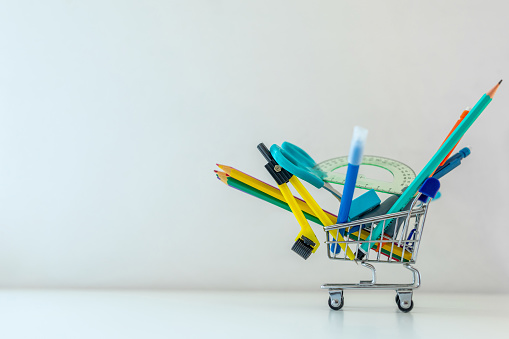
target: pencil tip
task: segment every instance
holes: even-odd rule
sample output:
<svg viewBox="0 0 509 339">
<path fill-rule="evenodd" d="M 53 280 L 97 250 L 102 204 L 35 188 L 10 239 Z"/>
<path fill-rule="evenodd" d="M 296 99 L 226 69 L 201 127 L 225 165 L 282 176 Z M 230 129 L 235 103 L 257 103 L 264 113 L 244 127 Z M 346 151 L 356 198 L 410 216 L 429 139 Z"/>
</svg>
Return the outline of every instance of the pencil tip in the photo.
<svg viewBox="0 0 509 339">
<path fill-rule="evenodd" d="M 493 99 L 494 96 L 496 92 L 502 81 L 501 79 L 491 90 L 486 93 L 489 97 Z"/>
</svg>

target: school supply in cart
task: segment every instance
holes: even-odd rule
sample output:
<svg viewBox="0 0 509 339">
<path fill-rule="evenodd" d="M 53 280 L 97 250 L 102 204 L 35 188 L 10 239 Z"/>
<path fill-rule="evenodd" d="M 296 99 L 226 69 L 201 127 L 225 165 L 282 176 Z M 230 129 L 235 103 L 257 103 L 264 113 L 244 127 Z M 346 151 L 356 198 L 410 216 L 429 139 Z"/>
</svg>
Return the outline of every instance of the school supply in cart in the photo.
<svg viewBox="0 0 509 339">
<path fill-rule="evenodd" d="M 404 189 L 412 183 L 416 176 L 415 172 L 407 165 L 399 161 L 385 157 L 370 155 L 364 155 L 362 159 L 361 166 L 371 166 L 379 168 L 390 173 L 392 177 L 392 181 L 390 182 L 376 178 L 365 177 L 362 173 L 358 176 L 355 187 L 365 189 L 373 189 L 378 192 L 384 193 L 401 195 Z M 326 182 L 335 184 L 344 185 L 346 180 L 346 174 L 337 171 L 342 168 L 348 166 L 348 156 L 344 156 L 322 161 L 312 168 L 322 175 L 322 179 Z"/>
<path fill-rule="evenodd" d="M 248 194 L 263 200 L 269 203 L 284 209 L 290 212 L 292 212 L 288 204 L 284 201 L 277 199 L 270 195 L 264 193 L 256 189 L 251 186 L 229 176 L 225 172 L 216 172 L 217 178 L 230 187 L 234 188 L 240 191 Z M 323 225 L 319 219 L 315 216 L 313 212 L 310 213 L 303 211 L 304 216 L 309 220 L 320 225 Z M 335 223 L 331 220 L 336 220 L 338 218 L 333 214 L 324 210 L 328 217 L 331 221 L 327 224 L 333 224 Z M 307 206 L 307 203 L 299 198 L 294 196 L 294 197 L 297 202 L 301 202 Z"/>
<path fill-rule="evenodd" d="M 262 144 L 258 145 L 259 150 L 268 162 L 265 166 L 278 185 L 279 189 L 228 166 L 217 165 L 226 172 L 216 172 L 217 178 L 229 186 L 254 196 L 293 213 L 301 228 L 292 249 L 305 259 L 318 249 L 319 241 L 310 226 L 308 220 L 323 226 L 326 236 L 327 256 L 333 260 L 354 260 L 371 271 L 373 279 L 355 284 L 326 284 L 321 287 L 329 291 L 329 306 L 336 311 L 344 305 L 343 289 L 387 289 L 396 291 L 396 304 L 401 311 L 408 312 L 413 308 L 412 291 L 420 285 L 420 272 L 412 266 L 416 261 L 428 209 L 431 202 L 439 197 L 440 179 L 460 165 L 462 160 L 470 154 L 470 148 L 464 148 L 452 156 L 454 150 L 463 136 L 491 101 L 501 82 L 481 97 L 472 109 L 463 112 L 435 154 L 417 175 L 410 167 L 398 161 L 378 156 L 359 156 L 356 163 L 347 156 L 327 160 L 317 164 L 306 152 L 294 145 L 286 142 L 280 147 L 273 144 L 270 151 Z M 414 274 L 412 284 L 377 284 L 374 262 L 400 264 Z M 340 218 L 322 209 L 297 177 L 301 178 L 317 188 L 325 188 L 340 201 Z M 378 167 L 390 172 L 393 176 L 392 182 L 357 174 L 360 165 Z M 368 190 L 348 205 L 355 187 Z M 293 196 L 287 183 L 292 184 L 302 199 Z M 374 191 L 391 194 L 382 202 Z M 344 185 L 343 194 L 336 191 L 331 184 Z M 346 175 L 336 170 L 349 165 Z M 349 210 L 346 218 L 342 209 Z M 355 175 L 350 178 L 349 172 Z"/>
<path fill-rule="evenodd" d="M 268 162 L 265 167 L 271 176 L 273 177 L 296 218 L 301 228 L 293 247 L 292 250 L 306 260 L 312 253 L 316 252 L 319 245 L 318 240 L 297 204 L 287 185 L 289 182 L 293 186 L 323 224 L 331 222 L 320 207 L 302 184 L 297 177 L 280 166 L 275 160 L 270 152 L 262 142 L 257 147 L 260 152 Z M 339 245 L 344 247 L 350 260 L 354 260 L 355 257 L 352 251 L 344 245 Z M 338 238 L 344 240 L 342 236 L 338 234 Z"/>
<path fill-rule="evenodd" d="M 444 175 L 448 173 L 461 164 L 461 161 L 471 153 L 469 148 L 465 147 L 457 153 L 451 157 L 442 165 L 437 168 L 432 177 L 439 179 L 443 177 Z"/>
<path fill-rule="evenodd" d="M 349 214 L 348 221 L 352 221 L 359 218 L 362 215 L 371 211 L 376 208 L 381 204 L 381 200 L 377 194 L 376 194 L 375 190 L 371 189 L 356 198 L 353 199 L 350 208 Z"/>
<path fill-rule="evenodd" d="M 321 178 L 322 173 L 312 168 L 317 165 L 313 158 L 307 152 L 295 145 L 284 141 L 280 147 L 274 143 L 270 149 L 271 154 L 275 160 L 281 167 L 303 180 L 318 188 L 324 188 L 332 194 L 341 202 L 343 196 L 328 183 Z M 380 203 L 380 200 L 374 191 L 365 195 L 362 199 L 357 202 L 356 206 L 357 210 L 354 212 L 359 214 L 372 209 Z M 341 205 L 346 207 L 351 200 L 351 196 L 349 200 L 343 201 Z M 333 249 L 339 252 L 341 248 L 339 246 Z M 348 220 L 352 220 L 349 212 L 348 214 Z M 356 157 L 362 159 L 362 153 Z"/>
<path fill-rule="evenodd" d="M 410 265 L 416 262 L 417 256 L 429 204 L 436 195 L 440 186 L 438 180 L 434 178 L 428 178 L 419 190 L 419 193 L 413 201 L 408 211 L 398 212 L 370 218 L 365 218 L 345 224 L 338 224 L 324 228 L 326 235 L 326 243 L 328 247 L 340 241 L 331 240 L 330 232 L 362 225 L 371 224 L 367 232 L 373 232 L 375 223 L 385 223 L 389 220 L 403 220 L 404 229 L 393 238 L 385 236 L 377 240 L 373 240 L 370 233 L 365 241 L 348 239 L 348 245 L 356 247 L 357 252 L 362 244 L 367 243 L 377 248 L 376 255 L 367 254 L 362 260 L 361 265 L 371 270 L 372 276 L 371 281 L 362 281 L 357 284 L 324 284 L 321 288 L 329 291 L 329 307 L 334 310 L 340 310 L 344 304 L 343 289 L 383 289 L 396 290 L 396 303 L 399 309 L 404 312 L 409 312 L 413 307 L 412 295 L 414 289 L 420 287 L 420 273 Z M 398 263 L 413 272 L 413 282 L 409 284 L 380 284 L 376 282 L 376 269 L 371 263 L 376 262 Z M 410 253 L 410 259 L 393 261 L 394 248 L 402 248 L 403 253 Z M 392 248 L 388 258 L 382 257 L 378 248 L 383 246 Z M 328 254 L 331 260 L 344 260 L 344 256 L 332 255 L 329 249 Z M 414 225 L 413 236 L 409 238 L 409 233 L 407 225 Z"/>
<path fill-rule="evenodd" d="M 463 120 L 469 112 L 470 110 L 471 109 L 467 107 L 462 113 L 460 117 L 455 124 L 447 136 L 444 140 L 442 144 L 442 145 Z M 443 166 L 454 150 L 459 142 L 458 140 L 458 142 L 447 155 L 444 159 L 439 165 L 439 166 Z"/>
<path fill-rule="evenodd" d="M 343 192 L 343 198 L 339 210 L 337 223 L 343 223 L 348 221 L 348 217 L 357 179 L 360 164 L 361 164 L 363 155 L 365 142 L 367 137 L 368 131 L 362 127 L 356 126 L 352 137 L 348 159 L 348 165 Z"/>
<path fill-rule="evenodd" d="M 240 191 L 259 198 L 272 204 L 278 206 L 291 212 L 291 210 L 279 190 L 279 189 L 267 184 L 269 186 L 279 193 L 281 198 L 276 198 L 272 195 L 267 194 L 243 182 L 232 177 L 225 172 L 215 171 L 214 171 L 218 179 L 227 185 Z M 381 201 L 374 191 L 375 190 L 370 190 L 352 201 L 349 218 L 349 222 L 357 219 L 365 213 L 373 210 L 379 205 Z M 319 224 L 322 224 L 309 207 L 306 202 L 299 198 L 294 196 L 299 206 L 308 220 L 312 221 Z M 325 210 L 324 211 L 330 220 L 327 224 L 336 224 L 337 216 Z M 220 165 L 225 168 L 232 168 L 228 166 Z"/>
<path fill-rule="evenodd" d="M 264 193 L 234 178 L 223 172 L 215 171 L 217 178 L 228 186 L 258 198 L 291 212 L 289 205 L 287 203 L 275 198 L 272 196 Z M 403 251 L 402 248 L 395 247 L 392 249 L 390 245 L 384 244 L 381 251 L 382 255 L 389 257 L 392 251 L 392 259 L 399 261 L 403 257 L 405 261 L 409 260 L 412 254 L 407 250 L 404 255 L 402 255 Z M 366 206 L 366 202 L 362 197 L 368 193 L 375 192 L 372 190 L 358 197 L 352 201 L 351 211 L 360 210 Z M 320 225 L 325 226 L 313 213 L 302 212 L 308 220 Z M 359 240 L 359 236 L 358 225 L 350 230 L 348 236 L 352 239 Z M 360 239 L 365 241 L 370 234 L 364 230 L 361 230 Z M 324 210 L 330 220 L 336 220 L 337 216 L 329 212 Z M 358 219 L 360 215 L 354 217 L 354 212 L 350 214 L 349 219 L 351 221 Z M 334 249 L 336 244 L 331 244 L 331 251 L 335 252 Z M 305 202 L 297 197 L 293 197 L 297 200 L 307 205 Z M 376 244 L 374 250 L 379 249 Z M 331 222 L 330 225 L 335 224 Z"/>
<path fill-rule="evenodd" d="M 288 142 L 283 142 L 280 148 L 276 143 L 271 146 L 270 151 L 276 162 L 282 166 L 285 169 L 301 179 L 309 183 L 317 188 L 323 188 L 330 192 L 335 198 L 341 201 L 342 197 L 341 193 L 334 189 L 330 184 L 326 182 L 320 177 L 320 173 L 313 169 L 316 163 L 304 150 Z"/>
<path fill-rule="evenodd" d="M 274 198 L 283 202 L 287 202 L 279 189 L 270 185 L 239 170 L 229 166 L 224 165 L 216 164 L 219 168 L 223 170 L 227 175 L 248 185 Z M 311 209 L 303 200 L 297 199 L 296 201 L 298 206 L 301 210 L 310 214 L 314 214 Z M 331 222 L 335 223 L 337 218 L 334 218 Z"/>
<path fill-rule="evenodd" d="M 348 157 L 348 164 L 343 193 L 343 198 L 339 208 L 337 224 L 348 222 L 348 217 L 354 192 L 360 165 L 363 157 L 364 147 L 368 132 L 367 130 L 359 126 L 355 126 L 350 146 L 350 149 Z M 345 230 L 339 230 L 339 231 L 343 237 L 345 233 Z M 339 252 L 338 246 L 334 249 Z"/>
<path fill-rule="evenodd" d="M 441 162 L 454 147 L 483 111 L 488 106 L 502 81 L 501 79 L 500 82 L 484 95 L 481 98 L 442 145 L 439 149 L 408 187 L 405 190 L 388 212 L 389 213 L 400 211 L 411 201 L 414 195 L 425 181 L 436 169 Z M 376 240 L 381 236 L 388 224 L 384 222 L 377 225 L 371 234 L 370 240 Z M 361 247 L 357 253 L 357 258 L 362 260 L 372 246 L 372 243 L 366 241 Z"/>
</svg>

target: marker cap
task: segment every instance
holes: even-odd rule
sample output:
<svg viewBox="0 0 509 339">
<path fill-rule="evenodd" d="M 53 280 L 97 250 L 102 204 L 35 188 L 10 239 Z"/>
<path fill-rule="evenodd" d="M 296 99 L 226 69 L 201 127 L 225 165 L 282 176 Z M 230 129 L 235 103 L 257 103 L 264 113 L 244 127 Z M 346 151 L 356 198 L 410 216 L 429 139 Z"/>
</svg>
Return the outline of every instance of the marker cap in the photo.
<svg viewBox="0 0 509 339">
<path fill-rule="evenodd" d="M 357 166 L 361 164 L 362 160 L 364 147 L 368 134 L 368 130 L 364 128 L 359 126 L 355 126 L 352 138 L 349 155 L 348 156 L 348 163 Z"/>
</svg>

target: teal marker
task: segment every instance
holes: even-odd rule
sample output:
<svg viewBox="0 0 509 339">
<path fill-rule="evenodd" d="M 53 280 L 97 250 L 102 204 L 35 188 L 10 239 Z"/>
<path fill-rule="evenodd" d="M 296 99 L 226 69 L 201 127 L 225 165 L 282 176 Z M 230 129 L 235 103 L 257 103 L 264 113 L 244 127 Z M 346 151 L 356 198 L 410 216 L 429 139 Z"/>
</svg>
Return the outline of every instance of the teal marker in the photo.
<svg viewBox="0 0 509 339">
<path fill-rule="evenodd" d="M 468 114 L 452 133 L 426 165 L 389 210 L 387 214 L 398 212 L 404 208 L 411 200 L 424 182 L 435 170 L 441 162 L 454 147 L 492 100 L 492 99 L 502 80 L 498 84 L 484 95 L 480 99 Z M 381 221 L 372 231 L 369 240 L 378 240 L 385 229 L 390 223 Z M 375 245 L 375 242 L 369 243 L 362 243 L 360 250 L 357 254 L 357 259 L 362 259 L 367 252 Z"/>
</svg>

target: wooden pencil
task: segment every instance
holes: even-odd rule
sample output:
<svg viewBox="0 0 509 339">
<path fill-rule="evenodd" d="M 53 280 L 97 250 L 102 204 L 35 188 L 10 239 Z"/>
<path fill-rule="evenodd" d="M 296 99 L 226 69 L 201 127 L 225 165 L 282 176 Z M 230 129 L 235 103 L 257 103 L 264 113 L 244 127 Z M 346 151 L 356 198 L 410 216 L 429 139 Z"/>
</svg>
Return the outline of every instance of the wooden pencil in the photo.
<svg viewBox="0 0 509 339">
<path fill-rule="evenodd" d="M 444 140 L 442 144 L 443 145 L 447 139 L 454 131 L 457 127 L 463 120 L 469 112 L 470 110 L 471 109 L 467 107 L 462 113 L 460 117 L 455 124 L 447 136 Z M 441 166 L 445 163 L 452 153 L 456 147 L 459 142 L 458 140 L 458 142 L 451 150 L 444 159 L 439 165 L 440 166 Z"/>
<path fill-rule="evenodd" d="M 241 181 L 246 184 L 281 201 L 286 202 L 285 198 L 279 189 L 268 184 L 247 174 L 232 167 L 224 165 L 217 164 L 217 166 L 223 170 L 227 174 L 237 180 Z M 296 198 L 297 203 L 299 207 L 302 211 L 307 213 L 311 215 L 314 215 L 313 211 L 307 203 L 301 199 Z M 330 220 L 331 221 L 331 225 L 336 223 L 337 217 L 335 217 Z M 331 218 L 332 214 L 328 213 L 328 217 Z"/>
<path fill-rule="evenodd" d="M 285 202 L 275 198 L 272 196 L 258 190 L 249 185 L 230 176 L 224 172 L 215 171 L 217 178 L 227 185 L 238 190 L 263 200 L 291 212 L 289 205 Z M 394 245 L 392 258 L 398 261 L 401 260 L 402 248 L 396 245 Z M 313 214 L 304 212 L 304 215 L 308 220 L 320 225 L 324 226 L 322 222 Z M 382 249 L 381 253 L 390 258 L 391 244 L 389 243 L 384 243 L 382 240 Z M 366 240 L 369 236 L 369 232 L 362 230 L 360 236 L 362 240 Z M 404 261 L 409 261 L 411 257 L 411 252 L 405 251 Z M 349 235 L 354 240 L 358 240 L 358 231 Z M 323 211 L 332 219 L 337 219 L 337 216 L 329 212 Z M 377 243 L 373 249 L 377 251 L 378 247 Z"/>
</svg>

